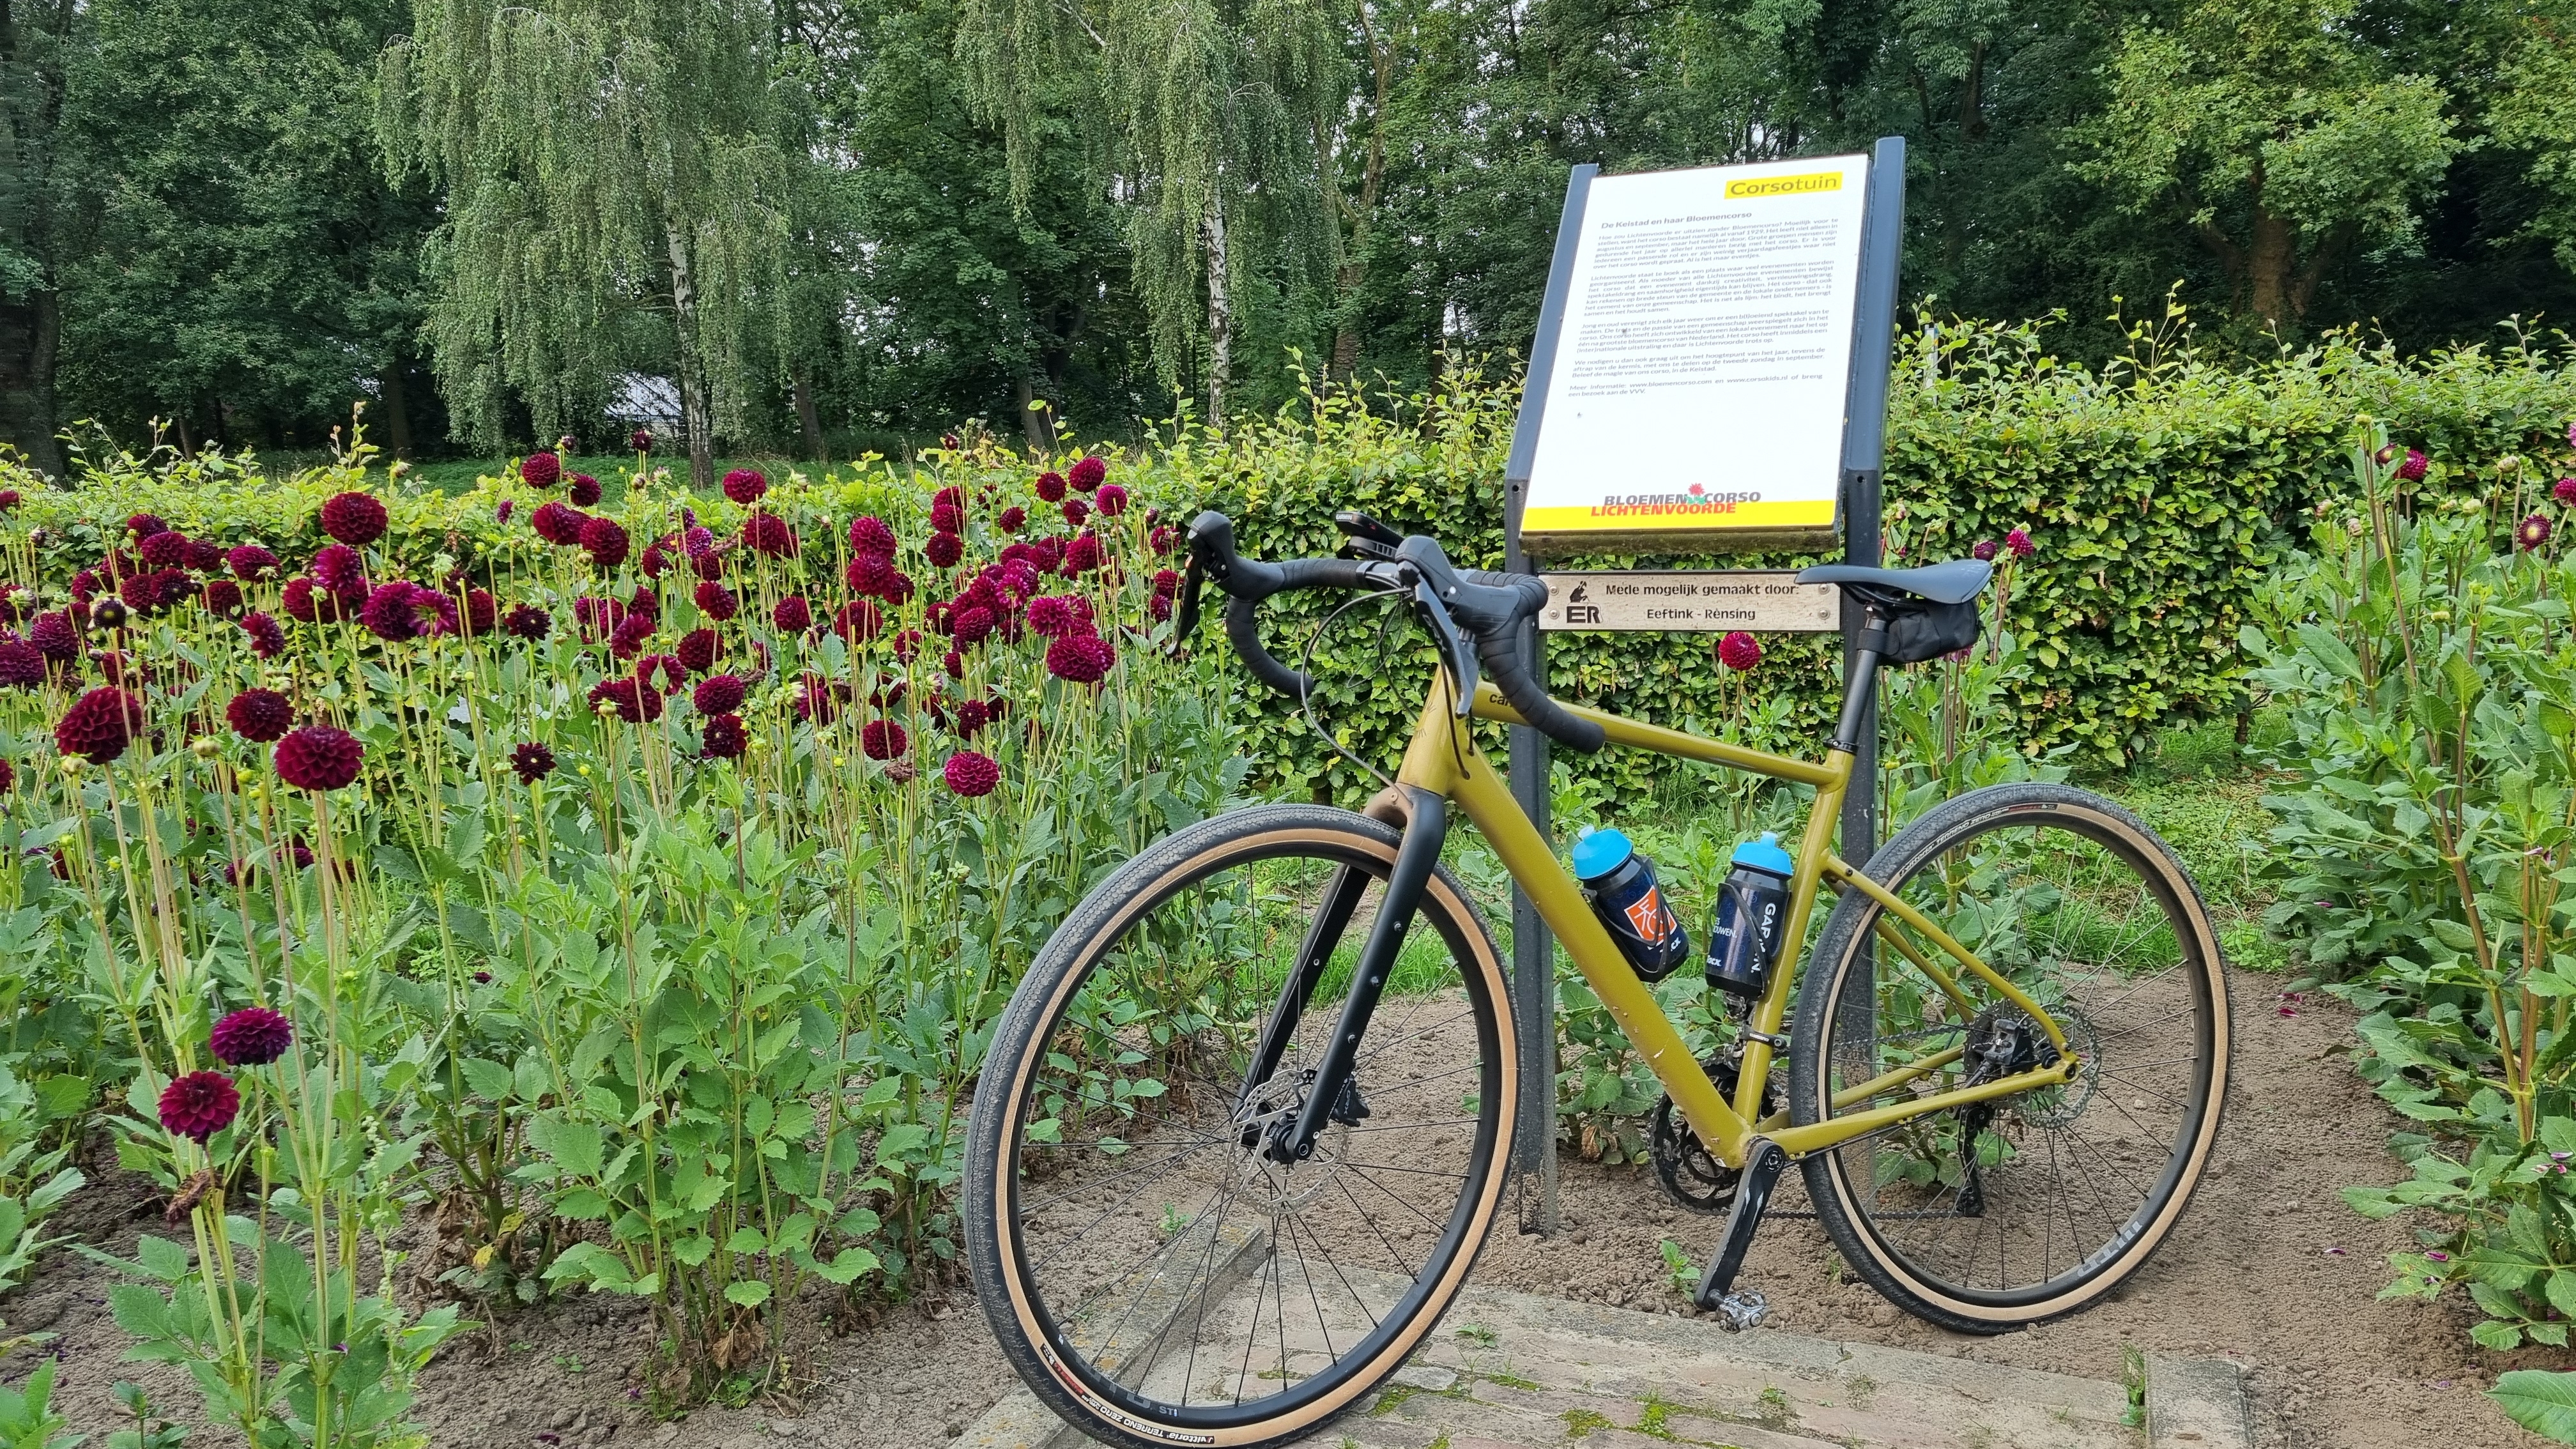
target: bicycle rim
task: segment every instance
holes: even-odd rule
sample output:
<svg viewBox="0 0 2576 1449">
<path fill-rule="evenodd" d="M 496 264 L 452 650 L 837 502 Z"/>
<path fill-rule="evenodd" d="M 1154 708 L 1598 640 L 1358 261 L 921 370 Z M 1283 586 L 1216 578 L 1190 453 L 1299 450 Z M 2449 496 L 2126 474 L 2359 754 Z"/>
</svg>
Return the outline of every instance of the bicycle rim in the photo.
<svg viewBox="0 0 2576 1449">
<path fill-rule="evenodd" d="M 1819 1155 L 1808 1172 L 1829 1226 L 1857 1267 L 1908 1308 L 1956 1327 L 1987 1332 L 2081 1308 L 2142 1263 L 2172 1227 L 2214 1139 L 2226 1065 L 2225 995 L 2216 943 L 2188 879 L 2149 830 L 2108 802 L 2060 787 L 2030 786 L 1952 802 L 1883 854 L 1893 891 L 2036 1001 L 2062 1028 L 2081 1068 L 2069 1083 L 1930 1115 Z M 1963 971 L 1923 935 L 1863 897 L 1823 942 L 1830 986 L 1813 1006 L 1801 1000 L 1800 1035 L 1817 1046 L 1796 1093 L 1802 1120 L 1827 1120 L 2053 1061 L 2044 1031 L 1991 984 Z M 1907 950 L 1952 975 L 1965 1003 L 1946 993 Z M 1889 1080 L 1900 1068 L 1949 1056 L 1947 1064 L 1909 1080 Z"/>
<path fill-rule="evenodd" d="M 1515 1086 L 1500 963 L 1453 878 L 1436 876 L 1359 1052 L 1354 1088 L 1306 1161 L 1280 1164 L 1267 1156 L 1268 1128 L 1303 1105 L 1304 1078 L 1338 1024 L 1350 964 L 1375 915 L 1395 832 L 1341 813 L 1292 807 L 1209 822 L 1119 872 L 1066 926 L 1030 978 L 1025 1030 L 1006 1030 L 1012 1063 L 989 1184 L 1000 1207 L 996 1268 L 1012 1335 L 1024 1335 L 1063 1407 L 1147 1443 L 1259 1443 L 1312 1429 L 1394 1370 L 1454 1293 L 1494 1214 Z M 1341 871 L 1365 886 L 1275 1063 L 1252 1081 L 1261 1042 Z"/>
</svg>

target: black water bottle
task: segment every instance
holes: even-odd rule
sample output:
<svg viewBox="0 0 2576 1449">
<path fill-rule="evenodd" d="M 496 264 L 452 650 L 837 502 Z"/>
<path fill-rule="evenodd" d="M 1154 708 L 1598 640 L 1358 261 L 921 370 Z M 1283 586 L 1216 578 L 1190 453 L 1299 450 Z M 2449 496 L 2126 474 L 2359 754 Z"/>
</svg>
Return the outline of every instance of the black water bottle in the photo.
<svg viewBox="0 0 2576 1449">
<path fill-rule="evenodd" d="M 1765 832 L 1758 840 L 1738 845 L 1731 858 L 1732 870 L 1722 885 L 1705 961 L 1706 978 L 1713 988 L 1749 998 L 1761 995 L 1780 948 L 1790 882 L 1795 873 L 1795 861 L 1778 843 L 1776 834 Z"/>
<path fill-rule="evenodd" d="M 1620 831 L 1586 829 L 1572 850 L 1575 873 L 1599 917 L 1639 977 L 1649 982 L 1662 980 L 1683 964 L 1690 952 L 1686 932 L 1660 890 L 1653 867 Z"/>
</svg>

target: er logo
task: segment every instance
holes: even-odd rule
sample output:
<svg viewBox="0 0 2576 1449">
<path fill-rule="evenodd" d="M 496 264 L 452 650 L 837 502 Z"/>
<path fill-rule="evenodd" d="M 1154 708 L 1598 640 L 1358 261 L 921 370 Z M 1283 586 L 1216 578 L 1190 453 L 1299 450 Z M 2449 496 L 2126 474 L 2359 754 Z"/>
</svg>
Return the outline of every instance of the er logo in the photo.
<svg viewBox="0 0 2576 1449">
<path fill-rule="evenodd" d="M 1658 889 L 1650 888 L 1645 894 L 1625 908 L 1625 914 L 1640 937 L 1650 944 L 1660 943 L 1665 934 L 1666 914 L 1663 909 Z"/>
</svg>

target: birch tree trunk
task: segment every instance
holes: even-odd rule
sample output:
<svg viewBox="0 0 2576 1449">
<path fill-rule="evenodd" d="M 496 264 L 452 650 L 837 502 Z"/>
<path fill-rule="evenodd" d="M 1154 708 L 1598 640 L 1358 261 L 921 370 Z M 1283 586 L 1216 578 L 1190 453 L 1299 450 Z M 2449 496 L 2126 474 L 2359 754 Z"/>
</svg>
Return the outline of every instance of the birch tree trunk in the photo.
<svg viewBox="0 0 2576 1449">
<path fill-rule="evenodd" d="M 1201 224 L 1208 278 L 1208 312 L 1209 358 L 1207 380 L 1207 425 L 1221 428 L 1225 392 L 1230 368 L 1231 318 L 1225 223 L 1220 205 L 1212 200 Z"/>
<path fill-rule="evenodd" d="M 686 241 L 677 225 L 665 225 L 671 271 L 672 295 L 684 429 L 687 439 L 693 488 L 704 491 L 713 485 L 712 438 L 703 364 L 696 332 L 697 310 L 692 271 Z"/>
</svg>

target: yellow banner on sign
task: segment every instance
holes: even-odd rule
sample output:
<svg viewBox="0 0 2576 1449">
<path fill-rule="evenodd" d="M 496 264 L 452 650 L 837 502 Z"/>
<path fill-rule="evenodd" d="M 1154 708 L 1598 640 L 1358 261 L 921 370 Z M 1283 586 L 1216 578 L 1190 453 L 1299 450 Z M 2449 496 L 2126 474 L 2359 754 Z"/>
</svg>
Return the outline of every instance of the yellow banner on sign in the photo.
<svg viewBox="0 0 2576 1449">
<path fill-rule="evenodd" d="M 1742 199 L 1842 191 L 1845 175 L 1841 170 L 1793 175 L 1729 180 L 1723 194 L 1729 199 Z"/>
<path fill-rule="evenodd" d="M 1830 527 L 1834 520 L 1834 501 L 1826 500 L 1737 501 L 1718 504 L 1668 503 L 1627 503 L 1569 507 L 1527 507 L 1520 523 L 1524 533 L 1625 532 L 1658 528 L 1686 530 L 1697 524 L 1712 529 Z"/>
</svg>

